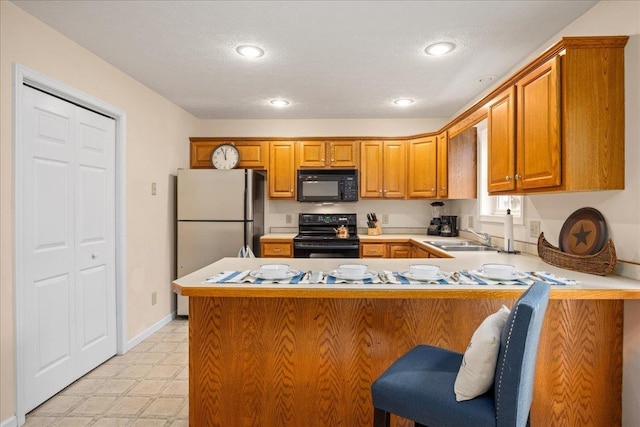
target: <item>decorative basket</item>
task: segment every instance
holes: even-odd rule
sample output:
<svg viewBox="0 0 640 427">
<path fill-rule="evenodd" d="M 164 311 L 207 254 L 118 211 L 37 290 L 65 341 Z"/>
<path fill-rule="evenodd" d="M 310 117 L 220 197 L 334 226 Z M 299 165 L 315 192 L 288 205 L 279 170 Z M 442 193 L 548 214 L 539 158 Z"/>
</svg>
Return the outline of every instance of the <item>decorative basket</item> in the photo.
<svg viewBox="0 0 640 427">
<path fill-rule="evenodd" d="M 542 260 L 549 264 L 562 268 L 592 274 L 604 276 L 612 272 L 617 262 L 616 251 L 611 239 L 605 245 L 598 253 L 591 255 L 576 255 L 563 252 L 558 248 L 550 244 L 544 237 L 544 232 L 539 235 L 537 246 L 538 250 L 538 254 Z"/>
</svg>

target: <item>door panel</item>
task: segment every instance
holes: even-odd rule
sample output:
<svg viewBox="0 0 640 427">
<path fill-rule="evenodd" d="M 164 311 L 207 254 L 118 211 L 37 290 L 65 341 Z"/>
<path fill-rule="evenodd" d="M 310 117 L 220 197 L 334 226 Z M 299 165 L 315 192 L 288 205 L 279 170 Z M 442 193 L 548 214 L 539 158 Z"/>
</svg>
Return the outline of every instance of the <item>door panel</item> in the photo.
<svg viewBox="0 0 640 427">
<path fill-rule="evenodd" d="M 115 121 L 34 89 L 25 87 L 22 122 L 24 158 L 22 165 L 24 204 L 21 208 L 25 215 L 23 226 L 24 265 L 20 273 L 25 287 L 25 336 L 25 410 L 29 411 L 87 372 L 114 355 L 116 351 L 115 294 Z"/>
</svg>

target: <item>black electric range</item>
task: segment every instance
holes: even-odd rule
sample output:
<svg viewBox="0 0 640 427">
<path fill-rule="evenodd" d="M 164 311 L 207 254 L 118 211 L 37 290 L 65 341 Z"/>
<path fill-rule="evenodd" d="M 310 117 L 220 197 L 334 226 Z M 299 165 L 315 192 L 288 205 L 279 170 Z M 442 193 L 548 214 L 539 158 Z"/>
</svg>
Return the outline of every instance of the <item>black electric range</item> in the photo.
<svg viewBox="0 0 640 427">
<path fill-rule="evenodd" d="M 359 239 L 357 235 L 357 214 L 313 214 L 299 213 L 299 233 L 293 240 L 294 258 L 359 258 Z M 341 226 L 345 226 L 348 230 L 350 237 L 342 238 L 337 237 L 336 229 Z"/>
</svg>

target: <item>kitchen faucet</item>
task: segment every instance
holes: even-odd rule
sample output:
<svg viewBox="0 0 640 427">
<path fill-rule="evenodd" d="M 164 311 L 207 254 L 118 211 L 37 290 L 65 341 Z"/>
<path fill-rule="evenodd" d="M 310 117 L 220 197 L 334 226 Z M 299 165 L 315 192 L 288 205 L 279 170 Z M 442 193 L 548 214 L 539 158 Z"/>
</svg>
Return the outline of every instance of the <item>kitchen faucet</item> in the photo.
<svg viewBox="0 0 640 427">
<path fill-rule="evenodd" d="M 481 233 L 477 232 L 470 228 L 466 229 L 461 231 L 463 231 L 471 233 L 483 239 L 483 244 L 487 246 L 491 246 L 491 236 L 487 233 Z"/>
</svg>

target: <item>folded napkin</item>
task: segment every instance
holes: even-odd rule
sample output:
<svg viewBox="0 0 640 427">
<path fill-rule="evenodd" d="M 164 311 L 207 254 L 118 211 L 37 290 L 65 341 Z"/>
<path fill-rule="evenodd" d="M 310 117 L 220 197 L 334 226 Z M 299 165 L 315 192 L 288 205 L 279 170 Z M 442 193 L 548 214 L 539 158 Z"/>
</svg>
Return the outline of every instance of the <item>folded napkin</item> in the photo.
<svg viewBox="0 0 640 427">
<path fill-rule="evenodd" d="M 532 279 L 544 281 L 552 285 L 573 285 L 578 283 L 578 281 L 574 279 L 571 279 L 557 276 L 549 272 L 540 271 L 536 272 L 526 272 Z"/>
<path fill-rule="evenodd" d="M 526 275 L 521 273 L 517 273 L 517 278 L 509 280 L 505 279 L 488 278 L 481 270 L 471 270 L 467 272 L 459 272 L 469 278 L 473 279 L 477 284 L 484 285 L 530 285 L 534 283 L 534 281 Z"/>
<path fill-rule="evenodd" d="M 268 284 L 295 284 L 299 283 L 305 274 L 304 272 L 299 272 L 293 277 L 281 279 L 264 279 L 252 276 L 251 274 L 251 270 L 245 270 L 243 271 L 223 271 L 212 277 L 207 278 L 203 283 L 215 283 L 219 284 L 226 283 L 239 283 Z"/>
</svg>

